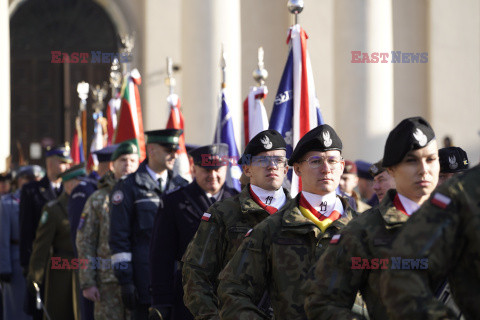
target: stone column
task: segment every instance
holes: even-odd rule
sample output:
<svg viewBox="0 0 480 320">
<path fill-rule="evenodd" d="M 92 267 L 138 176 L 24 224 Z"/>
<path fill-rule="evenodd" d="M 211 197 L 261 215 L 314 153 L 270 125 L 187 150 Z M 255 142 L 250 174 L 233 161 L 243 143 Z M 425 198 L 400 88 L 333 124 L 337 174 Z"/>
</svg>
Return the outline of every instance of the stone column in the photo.
<svg viewBox="0 0 480 320">
<path fill-rule="evenodd" d="M 352 51 L 359 51 L 368 53 L 371 58 L 373 52 L 390 52 L 392 48 L 392 5 L 390 0 L 368 0 L 358 1 L 340 0 L 335 2 L 335 45 L 335 81 L 335 128 L 344 143 L 344 156 L 352 160 L 361 159 L 372 162 L 380 159 L 383 155 L 384 144 L 388 133 L 393 128 L 393 68 L 388 57 L 388 63 L 352 63 Z"/>
<path fill-rule="evenodd" d="M 1 72 L 0 77 L 0 151 L 0 172 L 6 171 L 6 161 L 10 153 L 10 110 L 11 106 L 10 93 L 10 47 L 9 14 L 8 1 L 1 1 L 0 6 L 0 37 L 1 41 L 0 48 L 0 68 Z"/>
<path fill-rule="evenodd" d="M 182 5 L 182 78 L 182 101 L 185 124 L 186 141 L 189 143 L 206 144 L 212 143 L 219 107 L 219 93 L 221 85 L 221 75 L 220 62 L 221 44 L 224 44 L 227 60 L 226 80 L 227 88 L 227 102 L 233 117 L 237 142 L 238 147 L 242 133 L 240 127 L 242 98 L 241 93 L 241 42 L 240 19 L 240 0 L 206 0 L 202 1 L 192 0 L 183 0 Z"/>
</svg>

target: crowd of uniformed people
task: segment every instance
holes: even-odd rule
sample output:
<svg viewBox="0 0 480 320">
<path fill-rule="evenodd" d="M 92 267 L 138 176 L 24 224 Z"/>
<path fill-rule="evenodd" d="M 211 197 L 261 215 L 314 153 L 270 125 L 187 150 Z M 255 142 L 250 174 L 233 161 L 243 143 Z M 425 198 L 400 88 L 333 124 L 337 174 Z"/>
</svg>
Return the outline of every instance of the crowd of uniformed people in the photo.
<svg viewBox="0 0 480 320">
<path fill-rule="evenodd" d="M 432 126 L 420 116 L 402 120 L 388 135 L 381 160 L 373 164 L 343 159 L 341 135 L 327 124 L 316 127 L 301 138 L 288 159 L 285 139 L 275 130 L 264 130 L 250 140 L 238 162 L 243 172 L 241 192 L 227 186 L 228 146 L 221 143 L 190 148 L 188 153 L 193 181 L 189 182 L 173 171 L 182 130 L 168 129 L 145 132 L 147 158 L 140 164 L 138 145 L 128 141 L 96 151 L 99 167 L 88 173 L 84 164 L 73 165 L 68 146 L 54 146 L 45 151 L 45 169 L 35 165 L 23 166 L 0 178 L 0 273 L 3 319 L 161 319 L 165 320 L 248 319 L 479 319 L 480 312 L 480 166 L 470 168 L 466 152 L 458 147 L 440 147 Z M 301 192 L 290 195 L 287 180 L 289 169 L 301 180 Z"/>
</svg>

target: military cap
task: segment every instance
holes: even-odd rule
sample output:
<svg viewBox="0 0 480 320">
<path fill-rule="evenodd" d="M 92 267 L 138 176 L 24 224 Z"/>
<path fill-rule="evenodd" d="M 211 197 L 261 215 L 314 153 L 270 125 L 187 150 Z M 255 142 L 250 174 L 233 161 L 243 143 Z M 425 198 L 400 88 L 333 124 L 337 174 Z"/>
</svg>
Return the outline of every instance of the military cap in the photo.
<svg viewBox="0 0 480 320">
<path fill-rule="evenodd" d="M 189 152 L 201 146 L 193 144 L 187 144 L 186 142 L 185 146 L 187 154 L 191 153 Z"/>
<path fill-rule="evenodd" d="M 469 163 L 468 159 L 467 154 L 462 148 L 458 147 L 446 147 L 448 148 L 443 148 L 439 150 L 439 154 L 440 170 L 441 173 L 454 173 L 463 171 L 469 169 Z"/>
<path fill-rule="evenodd" d="M 382 164 L 382 160 L 379 160 L 379 161 L 371 165 L 369 171 L 371 176 L 374 177 L 380 174 L 386 170 L 386 169 Z"/>
<path fill-rule="evenodd" d="M 113 152 L 118 148 L 119 144 L 114 144 L 116 145 L 111 145 L 101 149 L 97 150 L 93 152 L 92 153 L 96 155 L 99 162 L 110 162 L 112 157 Z"/>
<path fill-rule="evenodd" d="M 429 142 L 436 138 L 433 130 L 429 123 L 424 119 L 420 117 L 412 117 L 402 120 L 389 134 L 385 145 L 383 161 L 383 166 L 387 168 L 396 164 L 400 163 L 408 152 L 425 147 Z"/>
<path fill-rule="evenodd" d="M 73 160 L 71 157 L 70 152 L 70 148 L 68 144 L 69 143 L 66 143 L 62 145 L 52 146 L 47 147 L 45 156 L 48 158 L 49 157 L 55 156 L 59 157 L 62 161 L 69 163 L 73 162 Z"/>
<path fill-rule="evenodd" d="M 144 132 L 147 136 L 147 143 L 156 143 L 170 148 L 177 149 L 179 148 L 179 137 L 184 131 L 180 129 L 165 129 L 161 130 L 156 130 Z"/>
<path fill-rule="evenodd" d="M 366 161 L 360 160 L 356 160 L 355 163 L 357 167 L 357 175 L 360 179 L 361 178 L 369 180 L 373 180 L 373 177 L 370 175 L 369 170 L 372 165 L 372 163 Z"/>
<path fill-rule="evenodd" d="M 86 176 L 86 171 L 84 162 L 79 164 L 74 166 L 70 168 L 64 172 L 59 175 L 58 177 L 62 179 L 63 182 L 65 182 L 73 179 L 79 177 Z"/>
<path fill-rule="evenodd" d="M 199 147 L 190 151 L 189 154 L 193 159 L 194 164 L 203 167 L 207 169 L 215 169 L 228 164 L 228 154 L 229 148 L 227 144 L 223 143 L 219 143 L 217 144 L 207 145 Z"/>
<path fill-rule="evenodd" d="M 353 174 L 357 175 L 357 168 L 356 164 L 352 161 L 348 160 L 345 160 L 344 174 Z"/>
<path fill-rule="evenodd" d="M 111 156 L 111 161 L 115 161 L 116 160 L 121 156 L 125 154 L 138 154 L 138 148 L 134 143 L 127 141 L 125 141 L 120 144 L 117 147 L 114 151 Z"/>
<path fill-rule="evenodd" d="M 8 181 L 12 180 L 12 174 L 8 172 L 9 173 L 5 172 L 0 174 L 0 182 Z"/>
<path fill-rule="evenodd" d="M 278 131 L 269 129 L 260 132 L 251 139 L 245 148 L 244 152 L 242 156 L 238 161 L 238 164 L 249 164 L 251 157 L 257 155 L 262 152 L 270 151 L 275 150 L 286 150 L 286 143 L 283 137 Z"/>
<path fill-rule="evenodd" d="M 327 124 L 322 124 L 324 125 L 320 125 L 306 133 L 299 141 L 293 151 L 288 163 L 291 166 L 296 162 L 306 153 L 310 151 L 323 151 L 337 150 L 342 151 L 342 142 L 341 140 L 333 128 Z"/>
<path fill-rule="evenodd" d="M 27 166 L 23 166 L 19 167 L 16 171 L 15 178 L 16 179 L 23 177 L 40 177 L 44 175 L 44 171 L 43 170 L 40 166 L 36 165 L 25 165 Z"/>
</svg>

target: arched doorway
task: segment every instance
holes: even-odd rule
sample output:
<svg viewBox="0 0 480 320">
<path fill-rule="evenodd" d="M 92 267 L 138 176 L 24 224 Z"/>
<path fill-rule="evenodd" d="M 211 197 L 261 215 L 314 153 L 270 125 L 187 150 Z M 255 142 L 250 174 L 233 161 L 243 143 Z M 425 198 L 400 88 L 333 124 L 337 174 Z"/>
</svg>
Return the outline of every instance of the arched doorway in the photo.
<svg viewBox="0 0 480 320">
<path fill-rule="evenodd" d="M 19 150 L 23 151 L 25 158 L 31 163 L 43 164 L 43 153 L 40 159 L 30 158 L 30 148 L 32 143 L 38 145 L 55 144 L 71 140 L 75 117 L 78 111 L 79 101 L 76 88 L 78 82 L 86 81 L 92 86 L 107 81 L 111 63 L 92 63 L 92 51 L 107 53 L 118 52 L 118 37 L 114 25 L 104 10 L 92 0 L 30 0 L 22 3 L 10 19 L 11 79 L 11 145 L 12 165 L 19 162 Z M 59 51 L 69 53 L 90 53 L 86 63 L 52 63 L 52 51 Z M 88 140 L 92 134 L 92 98 L 88 98 Z"/>
</svg>

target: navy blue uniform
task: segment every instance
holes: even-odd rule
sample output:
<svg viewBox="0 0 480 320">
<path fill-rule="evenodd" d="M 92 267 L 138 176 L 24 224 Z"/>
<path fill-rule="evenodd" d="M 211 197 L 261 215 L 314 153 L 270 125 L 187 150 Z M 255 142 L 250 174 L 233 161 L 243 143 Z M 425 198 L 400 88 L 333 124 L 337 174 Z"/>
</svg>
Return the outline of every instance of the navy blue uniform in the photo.
<svg viewBox="0 0 480 320">
<path fill-rule="evenodd" d="M 97 188 L 95 177 L 91 174 L 88 178 L 84 178 L 73 190 L 69 198 L 68 207 L 68 217 L 70 224 L 70 228 L 73 248 L 75 257 L 78 257 L 76 246 L 76 235 L 82 212 L 85 204 L 88 198 Z M 80 291 L 79 293 L 81 306 L 80 307 L 82 315 L 82 320 L 93 320 L 94 306 L 93 302 L 83 297 Z"/>
<path fill-rule="evenodd" d="M 194 319 L 183 303 L 183 293 L 180 263 L 182 257 L 187 247 L 197 230 L 204 213 L 213 203 L 195 181 L 190 184 L 163 197 L 155 221 L 155 225 L 150 247 L 150 273 L 152 302 L 153 306 L 171 307 L 171 319 L 181 320 Z M 235 189 L 224 186 L 217 199 L 221 200 L 239 194 Z"/>
<path fill-rule="evenodd" d="M 20 199 L 20 207 L 19 211 L 20 219 L 20 261 L 21 265 L 24 269 L 28 268 L 30 258 L 32 251 L 32 244 L 35 237 L 36 230 L 41 216 L 43 206 L 48 202 L 57 198 L 57 195 L 51 186 L 50 181 L 47 176 L 46 176 L 39 181 L 34 181 L 27 184 L 22 187 Z M 62 187 L 58 195 L 63 191 Z"/>
<path fill-rule="evenodd" d="M 109 244 L 112 254 L 112 260 L 113 264 L 127 265 L 127 267 L 115 268 L 115 274 L 122 286 L 130 284 L 134 284 L 138 294 L 138 303 L 142 305 L 150 305 L 150 298 L 148 290 L 149 284 L 149 267 L 148 263 L 149 247 L 153 229 L 155 217 L 159 207 L 161 192 L 157 182 L 149 175 L 146 166 L 146 160 L 139 167 L 137 171 L 121 179 L 115 186 L 111 196 L 111 223 Z M 169 172 L 165 191 L 176 189 L 189 183 L 179 176 L 172 178 L 172 172 Z"/>
</svg>

